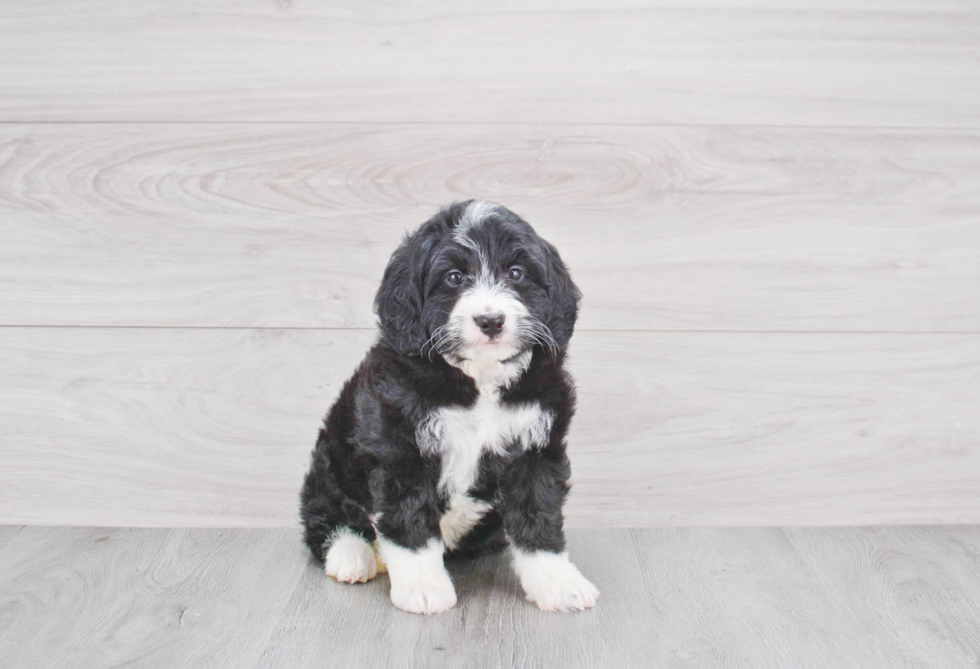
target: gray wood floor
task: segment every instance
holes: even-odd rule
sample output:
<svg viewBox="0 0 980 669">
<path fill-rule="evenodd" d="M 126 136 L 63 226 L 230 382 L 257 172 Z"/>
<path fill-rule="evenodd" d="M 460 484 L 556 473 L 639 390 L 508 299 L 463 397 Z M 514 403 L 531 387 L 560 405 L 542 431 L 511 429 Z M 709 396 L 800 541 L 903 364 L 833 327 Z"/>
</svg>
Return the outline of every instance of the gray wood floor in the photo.
<svg viewBox="0 0 980 669">
<path fill-rule="evenodd" d="M 807 529 L 696 528 L 571 531 L 569 545 L 572 557 L 603 592 L 596 608 L 580 614 L 547 614 L 526 602 L 504 556 L 449 563 L 460 603 L 447 614 L 426 618 L 400 612 L 388 604 L 386 575 L 366 585 L 340 585 L 330 580 L 308 556 L 297 530 L 61 528 L 0 526 L 0 665 L 12 669 L 127 667 L 649 667 L 976 668 L 980 656 L 980 527 L 811 528 Z"/>
</svg>

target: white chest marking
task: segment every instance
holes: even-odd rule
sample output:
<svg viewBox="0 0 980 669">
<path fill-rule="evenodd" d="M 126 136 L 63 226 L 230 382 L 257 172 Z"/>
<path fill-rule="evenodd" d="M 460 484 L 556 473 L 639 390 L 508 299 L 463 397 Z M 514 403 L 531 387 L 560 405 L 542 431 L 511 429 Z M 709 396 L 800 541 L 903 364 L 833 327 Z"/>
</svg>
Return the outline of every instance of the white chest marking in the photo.
<svg viewBox="0 0 980 669">
<path fill-rule="evenodd" d="M 452 498 L 446 512 L 439 521 L 440 533 L 447 548 L 451 550 L 457 548 L 461 539 L 467 535 L 479 522 L 483 515 L 493 508 L 488 503 L 460 494 Z"/>
<path fill-rule="evenodd" d="M 442 458 L 440 485 L 451 497 L 464 494 L 473 486 L 481 457 L 487 452 L 502 454 L 509 445 L 517 443 L 522 450 L 544 446 L 547 442 L 554 417 L 551 412 L 542 410 L 538 403 L 504 407 L 499 401 L 498 388 L 489 388 L 480 394 L 475 404 L 469 408 L 445 407 L 432 413 L 419 426 L 416 432 L 417 442 L 423 453 L 439 453 Z"/>
</svg>

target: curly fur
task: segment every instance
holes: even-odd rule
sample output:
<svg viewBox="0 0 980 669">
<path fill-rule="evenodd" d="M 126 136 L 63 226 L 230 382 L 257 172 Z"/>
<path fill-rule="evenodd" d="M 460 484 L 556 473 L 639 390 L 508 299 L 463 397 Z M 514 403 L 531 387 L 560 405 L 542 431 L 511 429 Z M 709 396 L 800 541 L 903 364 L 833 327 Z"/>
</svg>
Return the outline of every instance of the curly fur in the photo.
<svg viewBox="0 0 980 669">
<path fill-rule="evenodd" d="M 301 514 L 310 551 L 323 561 L 334 537 L 342 536 L 363 563 L 366 549 L 349 538 L 358 537 L 398 557 L 392 573 L 392 601 L 409 611 L 434 612 L 455 604 L 455 595 L 445 591 L 448 580 L 434 572 L 433 554 L 476 555 L 501 549 L 509 542 L 524 555 L 564 554 L 563 511 L 570 473 L 565 440 L 575 403 L 573 382 L 563 367 L 581 297 L 556 249 L 513 212 L 492 203 L 471 201 L 450 205 L 404 239 L 387 266 L 374 303 L 381 335 L 343 390 L 324 421 L 301 493 Z M 498 328 L 479 320 L 484 309 L 497 319 Z"/>
</svg>

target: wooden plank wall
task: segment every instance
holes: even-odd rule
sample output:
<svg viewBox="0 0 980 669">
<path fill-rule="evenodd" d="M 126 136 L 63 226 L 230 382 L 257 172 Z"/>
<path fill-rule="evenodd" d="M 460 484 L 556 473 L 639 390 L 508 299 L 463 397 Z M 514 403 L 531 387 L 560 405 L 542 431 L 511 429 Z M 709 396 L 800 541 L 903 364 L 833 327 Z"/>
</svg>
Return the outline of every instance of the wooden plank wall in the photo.
<svg viewBox="0 0 980 669">
<path fill-rule="evenodd" d="M 374 336 L 370 302 L 386 260 L 403 233 L 451 200 L 478 197 L 500 201 L 523 215 L 561 249 L 586 297 L 571 354 L 582 401 L 571 435 L 575 486 L 567 514 L 572 525 L 789 525 L 980 522 L 980 9 L 970 0 L 637 2 L 289 2 L 51 2 L 0 6 L 0 523 L 184 526 L 295 526 L 297 492 L 320 417 Z"/>
</svg>

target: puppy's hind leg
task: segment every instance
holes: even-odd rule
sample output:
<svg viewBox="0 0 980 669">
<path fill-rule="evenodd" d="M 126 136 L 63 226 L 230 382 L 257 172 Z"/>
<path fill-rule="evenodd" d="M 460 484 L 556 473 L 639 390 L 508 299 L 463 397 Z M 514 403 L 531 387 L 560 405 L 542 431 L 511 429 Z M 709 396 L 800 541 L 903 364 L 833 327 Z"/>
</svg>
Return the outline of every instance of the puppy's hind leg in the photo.
<svg viewBox="0 0 980 669">
<path fill-rule="evenodd" d="M 338 581 L 352 583 L 369 581 L 378 574 L 378 566 L 372 542 L 377 538 L 374 529 L 362 508 L 335 486 L 329 473 L 321 470 L 317 473 L 311 471 L 307 478 L 302 495 L 302 517 L 305 528 L 305 540 L 314 556 L 324 562 L 326 573 Z"/>
<path fill-rule="evenodd" d="M 374 550 L 371 544 L 355 531 L 347 526 L 336 531 L 327 541 L 329 547 L 326 554 L 325 565 L 326 574 L 340 582 L 355 583 L 369 581 L 378 574 L 378 567 Z"/>
<path fill-rule="evenodd" d="M 342 514 L 338 517 L 316 512 L 328 510 L 329 505 L 319 504 L 304 505 L 304 519 L 306 526 L 306 540 L 315 556 L 324 562 L 326 574 L 341 582 L 353 583 L 369 581 L 376 576 L 379 570 L 374 548 L 372 544 L 375 538 L 374 532 L 365 516 L 362 523 L 356 522 L 363 513 L 358 510 Z"/>
</svg>

